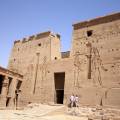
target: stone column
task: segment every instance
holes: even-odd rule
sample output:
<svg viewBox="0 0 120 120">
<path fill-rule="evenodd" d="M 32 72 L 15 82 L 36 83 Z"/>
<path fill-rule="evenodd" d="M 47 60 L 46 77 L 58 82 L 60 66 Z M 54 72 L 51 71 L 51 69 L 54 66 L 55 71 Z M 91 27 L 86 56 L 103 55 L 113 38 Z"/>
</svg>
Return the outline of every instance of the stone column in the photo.
<svg viewBox="0 0 120 120">
<path fill-rule="evenodd" d="M 10 109 L 14 109 L 15 107 L 15 96 L 16 84 L 16 80 L 17 82 L 16 78 L 13 78 L 10 86 L 9 87 L 9 92 L 8 96 L 10 97 L 8 108 Z"/>
<path fill-rule="evenodd" d="M 6 106 L 6 102 L 8 89 L 8 85 L 9 81 L 8 76 L 5 76 L 4 81 L 3 79 L 2 89 L 0 102 L 0 106 L 5 108 Z"/>
</svg>

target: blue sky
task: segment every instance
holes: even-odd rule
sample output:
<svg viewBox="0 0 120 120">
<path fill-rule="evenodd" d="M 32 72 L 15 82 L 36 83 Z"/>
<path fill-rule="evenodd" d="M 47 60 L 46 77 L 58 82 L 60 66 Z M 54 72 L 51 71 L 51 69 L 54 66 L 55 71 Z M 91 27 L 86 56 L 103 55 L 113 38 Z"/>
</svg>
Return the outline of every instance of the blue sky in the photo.
<svg viewBox="0 0 120 120">
<path fill-rule="evenodd" d="M 22 39 L 24 37 L 49 30 L 50 30 L 61 35 L 61 39 L 62 49 L 60 50 L 65 51 L 70 50 L 72 37 L 72 24 L 78 22 L 86 20 L 105 15 L 116 12 L 120 12 L 120 0 L 0 0 L 0 66 L 7 67 L 8 62 L 10 54 L 13 44 L 14 41 L 18 39 Z"/>
</svg>

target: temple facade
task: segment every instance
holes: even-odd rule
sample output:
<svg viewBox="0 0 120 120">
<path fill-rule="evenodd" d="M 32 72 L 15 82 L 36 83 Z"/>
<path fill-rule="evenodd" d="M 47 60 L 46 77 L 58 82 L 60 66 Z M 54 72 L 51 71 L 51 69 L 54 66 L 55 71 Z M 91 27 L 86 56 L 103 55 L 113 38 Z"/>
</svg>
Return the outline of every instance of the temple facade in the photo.
<svg viewBox="0 0 120 120">
<path fill-rule="evenodd" d="M 120 13 L 117 13 L 105 16 L 96 18 L 88 21 L 84 21 L 79 23 L 73 24 L 73 32 L 71 50 L 66 52 L 61 52 L 60 34 L 55 34 L 50 31 L 45 32 L 34 35 L 27 38 L 20 40 L 15 41 L 10 57 L 8 65 L 8 70 L 15 74 L 15 79 L 14 83 L 16 87 L 16 81 L 18 80 L 22 82 L 19 88 L 17 87 L 10 90 L 15 94 L 16 88 L 19 93 L 15 103 L 17 103 L 17 107 L 23 107 L 30 103 L 38 103 L 61 104 L 68 104 L 69 98 L 71 94 L 78 95 L 80 99 L 80 104 L 85 105 L 100 105 L 105 106 L 116 107 L 120 108 Z M 5 86 L 4 88 L 4 83 L 6 83 L 6 77 L 1 76 L 4 82 L 0 84 L 2 86 L 1 89 L 3 92 L 0 94 L 4 96 L 2 100 L 7 107 L 10 103 L 9 94 L 5 92 L 8 91 Z M 7 89 L 10 89 L 10 82 L 7 83 Z M 8 78 L 10 73 L 8 71 Z"/>
</svg>

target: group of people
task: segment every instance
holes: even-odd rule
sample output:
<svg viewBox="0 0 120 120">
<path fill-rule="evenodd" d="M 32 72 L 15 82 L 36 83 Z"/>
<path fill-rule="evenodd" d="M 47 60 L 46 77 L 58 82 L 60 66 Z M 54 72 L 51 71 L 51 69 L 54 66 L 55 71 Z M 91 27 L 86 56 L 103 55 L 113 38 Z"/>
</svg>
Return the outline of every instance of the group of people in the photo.
<svg viewBox="0 0 120 120">
<path fill-rule="evenodd" d="M 72 94 L 70 97 L 70 102 L 69 107 L 79 107 L 79 99 L 78 95 L 76 95 Z"/>
</svg>

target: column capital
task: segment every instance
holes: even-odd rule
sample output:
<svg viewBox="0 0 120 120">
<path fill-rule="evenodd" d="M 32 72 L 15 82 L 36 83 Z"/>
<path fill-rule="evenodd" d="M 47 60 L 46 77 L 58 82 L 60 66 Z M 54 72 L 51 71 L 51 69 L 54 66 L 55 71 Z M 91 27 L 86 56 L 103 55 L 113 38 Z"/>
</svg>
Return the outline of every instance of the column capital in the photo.
<svg viewBox="0 0 120 120">
<path fill-rule="evenodd" d="M 7 87 L 9 82 L 9 80 L 8 76 L 5 76 L 3 81 L 3 85 L 1 86 L 6 87 Z"/>
<path fill-rule="evenodd" d="M 8 76 L 5 76 L 3 81 L 2 88 L 2 93 L 1 94 L 5 96 L 7 96 L 7 93 L 9 80 Z"/>
</svg>

